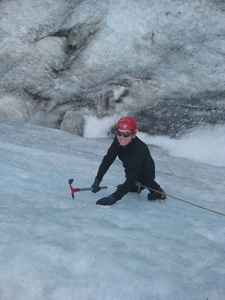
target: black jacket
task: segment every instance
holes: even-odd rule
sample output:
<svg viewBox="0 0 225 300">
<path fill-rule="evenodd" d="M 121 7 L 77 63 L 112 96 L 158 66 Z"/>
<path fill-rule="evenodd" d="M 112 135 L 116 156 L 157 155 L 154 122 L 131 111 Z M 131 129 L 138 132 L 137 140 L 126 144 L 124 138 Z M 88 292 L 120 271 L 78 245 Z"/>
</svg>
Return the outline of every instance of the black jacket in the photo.
<svg viewBox="0 0 225 300">
<path fill-rule="evenodd" d="M 155 175 L 155 165 L 150 153 L 148 146 L 136 136 L 126 147 L 120 146 L 116 136 L 113 142 L 109 148 L 107 154 L 104 156 L 96 177 L 97 179 L 101 180 L 111 165 L 117 157 L 122 161 L 125 169 L 125 173 L 126 179 L 124 183 L 120 187 L 117 191 L 113 193 L 113 194 L 117 200 L 120 200 L 121 198 L 135 187 L 135 182 L 137 181 L 144 185 L 148 186 L 154 181 Z"/>
</svg>

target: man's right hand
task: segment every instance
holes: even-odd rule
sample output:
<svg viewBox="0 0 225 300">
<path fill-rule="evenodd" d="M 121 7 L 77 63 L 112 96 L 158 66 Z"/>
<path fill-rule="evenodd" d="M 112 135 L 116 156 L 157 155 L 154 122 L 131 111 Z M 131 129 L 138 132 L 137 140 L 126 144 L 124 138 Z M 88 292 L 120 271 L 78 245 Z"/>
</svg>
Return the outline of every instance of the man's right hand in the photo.
<svg viewBox="0 0 225 300">
<path fill-rule="evenodd" d="M 95 179 L 95 180 L 91 187 L 93 189 L 91 190 L 93 193 L 97 193 L 100 189 L 100 187 L 99 186 L 101 181 L 99 179 Z"/>
</svg>

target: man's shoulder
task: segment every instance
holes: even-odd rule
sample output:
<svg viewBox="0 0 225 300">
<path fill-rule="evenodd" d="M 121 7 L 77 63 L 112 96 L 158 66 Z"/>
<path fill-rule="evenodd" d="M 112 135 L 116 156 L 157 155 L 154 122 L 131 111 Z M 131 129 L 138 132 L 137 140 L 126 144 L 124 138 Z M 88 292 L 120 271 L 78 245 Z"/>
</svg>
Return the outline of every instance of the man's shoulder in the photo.
<svg viewBox="0 0 225 300">
<path fill-rule="evenodd" d="M 119 146 L 118 148 L 119 144 L 117 138 L 114 138 L 109 148 L 110 149 L 115 149 L 113 150 L 117 149 L 118 151 Z"/>
<path fill-rule="evenodd" d="M 135 149 L 137 149 L 141 152 L 145 153 L 149 151 L 149 149 L 146 143 L 144 142 L 136 136 L 133 141 L 133 148 Z"/>
<path fill-rule="evenodd" d="M 133 140 L 135 144 L 147 146 L 140 138 L 136 136 Z"/>
</svg>

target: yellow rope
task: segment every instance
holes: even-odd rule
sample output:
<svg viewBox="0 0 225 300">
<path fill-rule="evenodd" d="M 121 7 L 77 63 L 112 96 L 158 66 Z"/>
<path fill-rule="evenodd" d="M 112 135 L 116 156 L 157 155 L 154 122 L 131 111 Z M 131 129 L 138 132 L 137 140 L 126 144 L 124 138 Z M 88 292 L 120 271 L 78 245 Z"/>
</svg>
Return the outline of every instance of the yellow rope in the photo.
<svg viewBox="0 0 225 300">
<path fill-rule="evenodd" d="M 149 190 L 154 191 L 161 194 L 165 194 L 167 196 L 183 202 L 200 208 L 206 210 L 220 215 L 225 216 L 225 214 L 220 212 L 215 211 L 211 209 L 206 208 L 204 207 L 190 202 L 174 196 L 164 193 L 148 187 L 143 185 L 139 182 L 135 182 L 135 184 L 138 188 L 138 196 L 140 200 L 140 191 L 141 187 L 143 187 Z"/>
</svg>

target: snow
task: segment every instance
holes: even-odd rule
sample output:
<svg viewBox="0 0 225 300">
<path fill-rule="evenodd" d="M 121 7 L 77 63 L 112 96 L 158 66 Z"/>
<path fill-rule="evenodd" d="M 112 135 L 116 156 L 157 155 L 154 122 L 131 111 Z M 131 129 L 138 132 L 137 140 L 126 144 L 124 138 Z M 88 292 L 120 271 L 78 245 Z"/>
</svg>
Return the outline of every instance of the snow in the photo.
<svg viewBox="0 0 225 300">
<path fill-rule="evenodd" d="M 174 124 L 175 135 L 180 126 L 185 126 L 186 122 L 177 123 L 176 106 L 180 107 L 179 111 L 187 110 L 185 114 L 190 122 L 196 123 L 195 115 L 196 111 L 202 111 L 202 123 L 206 119 L 212 122 L 225 122 L 221 116 L 224 105 L 224 56 L 225 52 L 224 33 L 225 24 L 224 11 L 224 1 L 198 0 L 193 1 L 151 0 L 90 0 L 0 0 L 0 117 L 30 122 L 56 128 L 62 123 L 63 115 L 66 122 L 69 118 L 67 112 L 74 111 L 83 115 L 85 109 L 91 115 L 98 115 L 99 118 L 120 113 L 122 109 L 127 110 L 134 115 L 152 106 L 154 112 L 160 112 L 169 105 L 166 116 Z M 193 105 L 192 100 L 198 104 L 196 108 L 190 109 Z M 120 97 L 126 87 L 126 93 Z M 204 112 L 208 106 L 211 110 Z M 207 115 L 213 116 L 211 121 Z"/>
<path fill-rule="evenodd" d="M 103 133 L 104 123 L 93 123 L 92 127 L 86 128 L 89 138 L 76 136 L 62 131 L 15 121 L 0 120 L 0 188 L 1 192 L 0 227 L 1 234 L 0 245 L 0 300 L 9 300 L 75 300 L 129 300 L 159 299 L 174 300 L 187 299 L 220 300 L 224 299 L 225 259 L 224 251 L 225 241 L 225 219 L 223 215 L 202 209 L 170 197 L 165 201 L 147 202 L 147 191 L 142 191 L 139 201 L 137 194 L 129 193 L 114 205 L 105 207 L 96 205 L 95 201 L 113 192 L 116 185 L 124 179 L 123 167 L 117 159 L 103 179 L 102 185 L 107 185 L 109 189 L 103 190 L 96 194 L 86 191 L 75 194 L 75 199 L 71 198 L 68 183 L 68 178 L 74 178 L 73 187 L 89 187 L 93 181 L 102 158 L 111 142 Z M 225 213 L 224 197 L 225 193 L 224 180 L 225 171 L 224 158 L 224 127 L 200 128 L 177 141 L 162 137 L 150 137 L 138 132 L 140 137 L 148 143 L 156 164 L 157 180 L 168 194 L 221 213 Z M 95 133 L 99 130 L 99 136 Z"/>
</svg>

